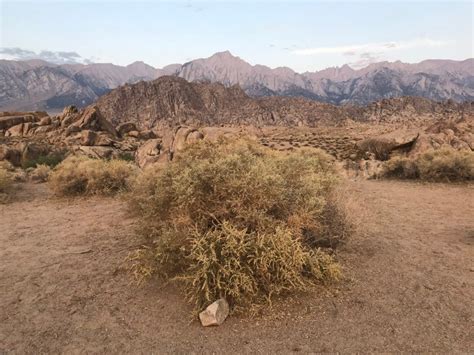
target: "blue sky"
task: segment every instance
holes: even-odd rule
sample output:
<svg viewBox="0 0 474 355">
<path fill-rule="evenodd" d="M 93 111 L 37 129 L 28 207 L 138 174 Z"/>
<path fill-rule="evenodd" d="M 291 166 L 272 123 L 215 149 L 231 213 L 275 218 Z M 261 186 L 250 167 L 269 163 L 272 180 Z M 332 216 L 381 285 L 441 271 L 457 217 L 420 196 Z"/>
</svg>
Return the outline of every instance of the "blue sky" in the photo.
<svg viewBox="0 0 474 355">
<path fill-rule="evenodd" d="M 272 67 L 287 66 L 299 72 L 316 70 L 348 63 L 354 67 L 361 67 L 371 62 L 382 60 L 416 62 L 429 58 L 459 60 L 473 57 L 473 2 L 407 1 L 332 2 L 314 1 L 299 2 L 293 1 L 242 1 L 238 2 L 150 1 L 37 1 L 31 2 L 1 0 L 0 56 L 7 58 L 37 56 L 69 61 L 89 60 L 124 65 L 140 60 L 157 67 L 173 63 L 181 63 L 200 57 L 207 57 L 218 51 L 228 50 L 253 64 L 263 64 Z"/>
</svg>

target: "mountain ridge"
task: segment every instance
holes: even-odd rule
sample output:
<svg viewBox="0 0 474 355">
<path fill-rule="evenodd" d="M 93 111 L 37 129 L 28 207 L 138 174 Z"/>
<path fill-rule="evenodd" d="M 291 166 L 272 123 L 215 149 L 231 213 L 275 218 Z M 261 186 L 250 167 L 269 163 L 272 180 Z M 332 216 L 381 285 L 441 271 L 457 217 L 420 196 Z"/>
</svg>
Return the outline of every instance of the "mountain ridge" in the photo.
<svg viewBox="0 0 474 355">
<path fill-rule="evenodd" d="M 328 68 L 314 72 L 298 73 L 287 67 L 272 68 L 259 64 L 253 65 L 227 51 L 217 53 L 207 58 L 199 58 L 183 64 L 173 64 L 160 68 L 155 68 L 141 61 L 137 61 L 126 66 L 120 66 L 108 63 L 76 64 L 54 64 L 39 60 L 20 61 L 0 60 L 0 110 L 30 109 L 58 109 L 70 104 L 85 106 L 97 100 L 100 96 L 121 85 L 152 80 L 165 75 L 174 75 L 192 82 L 217 82 L 229 87 L 237 84 L 248 94 L 255 97 L 270 96 L 280 96 L 301 97 L 341 105 L 347 104 L 366 105 L 381 99 L 404 96 L 418 96 L 438 101 L 450 99 L 460 102 L 474 100 L 474 57 L 461 61 L 430 59 L 414 64 L 397 62 L 378 62 L 357 70 L 346 64 L 341 67 Z"/>
</svg>

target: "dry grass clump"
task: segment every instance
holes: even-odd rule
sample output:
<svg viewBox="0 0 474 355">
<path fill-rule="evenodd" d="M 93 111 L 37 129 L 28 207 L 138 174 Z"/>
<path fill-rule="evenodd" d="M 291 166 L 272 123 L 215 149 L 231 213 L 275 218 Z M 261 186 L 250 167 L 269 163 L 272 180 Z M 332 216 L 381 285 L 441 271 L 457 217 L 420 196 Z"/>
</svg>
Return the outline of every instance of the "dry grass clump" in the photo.
<svg viewBox="0 0 474 355">
<path fill-rule="evenodd" d="M 451 148 L 443 148 L 443 149 L 428 151 L 420 155 L 416 158 L 412 159 L 404 157 L 394 157 L 385 163 L 384 170 L 384 175 L 388 177 L 392 177 L 410 179 L 419 179 L 429 181 L 465 181 L 474 180 L 474 152 L 466 151 L 458 151 Z"/>
<path fill-rule="evenodd" d="M 306 290 L 316 283 L 338 279 L 341 269 L 330 255 L 317 248 L 319 239 L 337 234 L 334 243 L 345 237 L 344 217 L 335 223 L 330 217 L 336 202 L 330 200 L 338 182 L 329 157 L 319 150 L 300 150 L 295 153 L 275 152 L 247 141 L 220 141 L 216 143 L 202 141 L 187 148 L 167 167 L 149 169 L 136 179 L 130 198 L 132 207 L 142 218 L 143 231 L 149 239 L 148 248 L 137 251 L 132 269 L 139 278 L 155 273 L 183 281 L 189 298 L 196 306 L 197 310 L 220 297 L 225 297 L 235 309 L 260 303 L 286 291 Z M 333 234 L 335 226 L 341 229 Z"/>
<path fill-rule="evenodd" d="M 32 170 L 28 174 L 32 181 L 39 183 L 45 182 L 47 181 L 52 170 L 51 167 L 45 164 L 41 164 L 39 165 L 38 165 Z"/>
<path fill-rule="evenodd" d="M 49 177 L 49 183 L 54 193 L 60 196 L 89 195 L 112 195 L 128 189 L 130 179 L 135 175 L 137 168 L 131 163 L 120 160 L 102 160 L 83 157 L 70 156 L 57 166 L 52 172 Z"/>
</svg>

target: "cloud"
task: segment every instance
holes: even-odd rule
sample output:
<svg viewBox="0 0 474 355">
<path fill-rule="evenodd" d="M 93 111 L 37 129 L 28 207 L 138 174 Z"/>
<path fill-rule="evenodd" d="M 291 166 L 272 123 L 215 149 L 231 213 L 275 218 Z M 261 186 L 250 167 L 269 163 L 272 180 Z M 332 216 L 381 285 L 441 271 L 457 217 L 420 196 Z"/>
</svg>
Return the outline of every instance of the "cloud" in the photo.
<svg viewBox="0 0 474 355">
<path fill-rule="evenodd" d="M 21 60 L 27 60 L 38 59 L 46 61 L 51 63 L 58 64 L 89 64 L 93 62 L 93 58 L 84 58 L 75 52 L 57 51 L 42 50 L 38 53 L 33 51 L 15 47 L 4 47 L 0 49 L 0 59 Z"/>
<path fill-rule="evenodd" d="M 296 49 L 291 52 L 298 55 L 334 54 L 354 55 L 360 52 L 381 52 L 391 50 L 401 50 L 415 48 L 438 47 L 446 45 L 447 43 L 443 41 L 436 40 L 425 38 L 412 39 L 414 40 L 404 41 L 384 42 L 349 45 L 341 46 L 308 48 Z"/>
<path fill-rule="evenodd" d="M 364 52 L 359 55 L 359 59 L 356 61 L 351 63 L 347 63 L 353 68 L 356 69 L 360 69 L 366 67 L 371 64 L 373 63 L 380 62 L 382 59 L 383 53 L 379 52 L 376 53 L 372 52 Z"/>
</svg>

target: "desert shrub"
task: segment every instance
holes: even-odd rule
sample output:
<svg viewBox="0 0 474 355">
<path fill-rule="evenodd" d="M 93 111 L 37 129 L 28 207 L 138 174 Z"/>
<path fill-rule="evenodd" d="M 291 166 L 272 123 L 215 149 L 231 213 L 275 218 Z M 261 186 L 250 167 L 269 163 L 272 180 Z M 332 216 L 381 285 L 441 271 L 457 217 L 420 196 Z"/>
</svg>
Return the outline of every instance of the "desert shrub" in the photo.
<svg viewBox="0 0 474 355">
<path fill-rule="evenodd" d="M 25 169 L 31 168 L 35 168 L 39 165 L 46 165 L 50 167 L 51 168 L 53 168 L 62 162 L 65 158 L 66 154 L 58 151 L 59 152 L 53 152 L 48 154 L 40 155 L 34 159 L 29 159 L 22 162 L 22 167 Z"/>
<path fill-rule="evenodd" d="M 130 180 L 136 171 L 136 167 L 132 164 L 121 160 L 103 160 L 72 156 L 66 159 L 53 170 L 49 177 L 49 183 L 54 193 L 59 196 L 86 195 L 111 195 L 128 189 Z"/>
<path fill-rule="evenodd" d="M 394 143 L 386 140 L 373 138 L 369 138 L 359 143 L 358 147 L 361 153 L 371 153 L 375 155 L 375 159 L 383 161 L 390 159 L 390 154 L 392 149 L 395 145 Z"/>
<path fill-rule="evenodd" d="M 470 151 L 458 151 L 451 148 L 443 148 L 443 149 L 428 151 L 415 158 L 399 157 L 394 157 L 385 163 L 384 170 L 384 175 L 388 177 L 404 178 L 409 179 L 418 179 L 429 181 L 463 181 L 474 180 L 474 153 Z"/>
<path fill-rule="evenodd" d="M 32 170 L 28 174 L 32 181 L 37 182 L 46 182 L 51 172 L 51 167 L 47 165 L 43 164 L 39 164 L 41 165 L 38 165 Z"/>
<path fill-rule="evenodd" d="M 388 177 L 406 179 L 416 179 L 420 177 L 418 166 L 416 160 L 409 158 L 400 156 L 396 156 L 384 163 L 383 169 L 383 176 Z"/>
<path fill-rule="evenodd" d="M 13 172 L 15 171 L 15 167 L 7 160 L 1 160 L 0 163 L 0 169 L 1 169 L 7 172 Z"/>
<path fill-rule="evenodd" d="M 294 153 L 275 152 L 247 141 L 220 141 L 215 143 L 201 141 L 185 149 L 166 167 L 156 167 L 146 170 L 135 181 L 130 197 L 131 206 L 142 218 L 142 232 L 148 239 L 147 248 L 134 253 L 132 269 L 138 277 L 156 274 L 183 281 L 189 299 L 198 309 L 220 297 L 225 297 L 237 310 L 246 305 L 258 304 L 286 291 L 307 289 L 318 282 L 337 279 L 340 274 L 339 266 L 330 255 L 317 248 L 311 242 L 321 236 L 315 234 L 331 234 L 330 207 L 329 201 L 337 185 L 337 180 L 329 157 L 321 151 L 301 149 Z"/>
<path fill-rule="evenodd" d="M 7 202 L 9 195 L 11 191 L 12 184 L 13 182 L 10 173 L 6 168 L 2 167 L 0 167 L 0 203 L 4 203 Z"/>
<path fill-rule="evenodd" d="M 135 161 L 135 157 L 133 153 L 131 152 L 120 152 L 117 158 L 118 159 L 126 161 L 133 162 Z"/>
<path fill-rule="evenodd" d="M 437 150 L 429 151 L 421 155 L 415 160 L 419 170 L 420 178 L 424 180 L 439 181 L 453 181 L 474 180 L 474 152 L 470 151 L 458 151 L 451 148 L 445 148 Z"/>
</svg>

